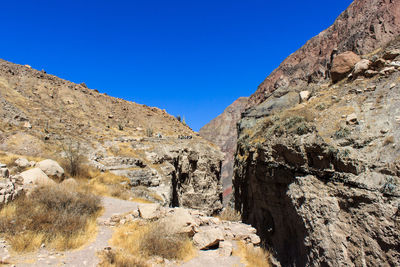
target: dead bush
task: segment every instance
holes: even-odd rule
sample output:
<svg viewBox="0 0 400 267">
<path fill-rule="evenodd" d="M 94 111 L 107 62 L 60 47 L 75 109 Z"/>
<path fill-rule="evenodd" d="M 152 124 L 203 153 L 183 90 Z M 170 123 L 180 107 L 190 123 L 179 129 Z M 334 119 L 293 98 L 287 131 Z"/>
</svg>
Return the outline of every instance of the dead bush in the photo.
<svg viewBox="0 0 400 267">
<path fill-rule="evenodd" d="M 64 169 L 70 176 L 74 177 L 81 176 L 85 176 L 87 171 L 87 168 L 85 168 L 84 164 L 86 160 L 81 150 L 81 146 L 79 142 L 75 142 L 71 140 L 61 144 L 61 146 L 64 156 L 65 157 L 61 160 L 61 164 Z"/>
<path fill-rule="evenodd" d="M 0 233 L 4 234 L 14 250 L 19 251 L 31 251 L 37 249 L 43 243 L 60 250 L 78 247 L 86 242 L 95 230 L 96 226 L 95 220 L 101 209 L 101 202 L 99 198 L 91 194 L 87 194 L 68 190 L 64 187 L 58 186 L 43 186 L 35 189 L 27 196 L 23 196 L 11 203 L 5 206 L 0 212 Z"/>
</svg>

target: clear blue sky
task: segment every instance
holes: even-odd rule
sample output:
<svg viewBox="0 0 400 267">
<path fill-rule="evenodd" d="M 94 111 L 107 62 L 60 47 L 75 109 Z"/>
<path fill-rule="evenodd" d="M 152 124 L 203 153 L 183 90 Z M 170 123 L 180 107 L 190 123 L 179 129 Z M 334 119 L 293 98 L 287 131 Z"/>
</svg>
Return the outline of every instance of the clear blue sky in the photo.
<svg viewBox="0 0 400 267">
<path fill-rule="evenodd" d="M 164 108 L 171 114 L 185 116 L 187 123 L 196 131 L 219 114 L 238 97 L 252 94 L 269 73 L 279 65 L 281 61 L 300 47 L 309 39 L 332 24 L 336 17 L 353 1 L 347 0 L 306 1 L 290 0 L 283 1 L 241 0 L 130 0 L 98 0 L 94 1 L 76 0 L 20 0 L 16 1 L 2 1 L 0 22 L 1 26 L 0 58 L 19 64 L 28 64 L 35 68 L 77 83 L 84 82 L 90 87 L 113 96 L 152 106 Z"/>
</svg>

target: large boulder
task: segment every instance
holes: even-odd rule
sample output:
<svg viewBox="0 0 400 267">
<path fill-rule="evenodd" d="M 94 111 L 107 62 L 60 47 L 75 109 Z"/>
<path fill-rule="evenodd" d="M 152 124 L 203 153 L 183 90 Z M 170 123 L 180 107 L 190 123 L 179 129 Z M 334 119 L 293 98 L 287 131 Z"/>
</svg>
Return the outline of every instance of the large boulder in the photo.
<svg viewBox="0 0 400 267">
<path fill-rule="evenodd" d="M 23 184 L 26 185 L 34 184 L 37 185 L 55 185 L 56 183 L 52 180 L 39 168 L 35 168 L 19 173 L 23 180 Z"/>
<path fill-rule="evenodd" d="M 217 228 L 213 228 L 209 227 L 211 228 L 205 228 L 200 232 L 195 234 L 193 238 L 194 245 L 200 249 L 202 250 L 206 250 L 214 247 L 218 247 L 219 246 L 219 242 L 224 240 L 224 235 L 221 229 Z"/>
<path fill-rule="evenodd" d="M 138 207 L 139 213 L 141 218 L 145 219 L 149 219 L 150 220 L 159 217 L 160 204 L 140 204 Z"/>
<path fill-rule="evenodd" d="M 54 179 L 62 180 L 64 177 L 64 169 L 55 161 L 50 159 L 46 159 L 38 163 L 37 164 L 36 166 L 42 170 L 46 175 Z"/>
<path fill-rule="evenodd" d="M 353 68 L 361 59 L 358 55 L 353 52 L 349 51 L 337 55 L 334 59 L 333 59 L 331 71 L 331 76 L 332 80 L 334 83 L 339 81 L 343 79 L 351 72 Z"/>
<path fill-rule="evenodd" d="M 164 218 L 162 220 L 165 224 L 169 226 L 168 231 L 172 234 L 181 233 L 185 233 L 191 235 L 193 235 L 196 231 L 196 230 L 199 226 L 194 217 L 190 214 L 188 210 L 183 208 L 175 208 L 173 211 Z"/>
</svg>

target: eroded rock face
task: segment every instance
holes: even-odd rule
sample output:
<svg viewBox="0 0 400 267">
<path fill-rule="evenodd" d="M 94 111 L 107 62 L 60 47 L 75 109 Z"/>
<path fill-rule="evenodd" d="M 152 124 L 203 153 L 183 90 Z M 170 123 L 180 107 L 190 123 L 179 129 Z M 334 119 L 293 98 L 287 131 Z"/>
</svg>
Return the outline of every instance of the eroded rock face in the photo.
<svg viewBox="0 0 400 267">
<path fill-rule="evenodd" d="M 21 155 L 62 158 L 74 156 L 100 170 L 129 178 L 120 184 L 134 191 L 152 201 L 156 201 L 167 206 L 172 205 L 199 208 L 211 214 L 221 209 L 222 188 L 220 182 L 220 165 L 223 156 L 217 147 L 200 137 L 186 125 L 159 108 L 139 104 L 108 96 L 86 86 L 70 82 L 23 65 L 14 64 L 0 59 L 0 133 L 0 150 Z M 47 177 L 60 181 L 64 179 L 62 168 L 46 161 L 38 165 L 47 175 L 37 169 L 24 173 L 27 183 L 43 180 Z M 25 168 L 29 167 L 27 161 L 17 163 Z"/>
<path fill-rule="evenodd" d="M 233 164 L 234 154 L 236 149 L 237 133 L 236 124 L 245 108 L 248 98 L 246 97 L 240 97 L 238 99 L 225 109 L 223 113 L 201 128 L 199 132 L 200 136 L 213 143 L 219 146 L 225 154 L 224 160 L 222 166 L 221 180 L 223 185 L 224 195 L 224 203 L 228 203 L 231 198 L 232 186 Z"/>
<path fill-rule="evenodd" d="M 260 84 L 256 92 L 250 97 L 248 106 L 252 107 L 262 102 L 271 95 L 272 92 L 281 87 L 303 87 L 310 83 L 316 83 L 331 79 L 329 73 L 331 68 L 333 59 L 335 55 L 347 51 L 351 51 L 359 55 L 363 55 L 371 52 L 385 44 L 400 34 L 400 2 L 388 0 L 355 0 L 336 20 L 333 25 L 310 40 L 302 47 L 283 61 L 281 65 L 268 76 L 263 83 Z"/>
<path fill-rule="evenodd" d="M 250 112 L 246 112 L 239 125 L 239 137 L 235 162 L 234 181 L 236 208 L 243 212 L 243 221 L 256 227 L 261 238 L 275 254 L 283 266 L 400 266 L 400 260 L 400 175 L 400 83 L 400 67 L 388 72 L 384 71 L 396 60 L 384 60 L 382 56 L 400 46 L 400 39 L 396 38 L 393 42 L 367 60 L 384 63 L 379 66 L 370 63 L 369 70 L 378 71 L 372 79 L 362 75 L 354 80 L 349 80 L 339 85 L 312 87 L 314 94 L 308 101 L 298 104 L 272 96 Z M 288 105 L 277 105 L 284 102 Z"/>
</svg>

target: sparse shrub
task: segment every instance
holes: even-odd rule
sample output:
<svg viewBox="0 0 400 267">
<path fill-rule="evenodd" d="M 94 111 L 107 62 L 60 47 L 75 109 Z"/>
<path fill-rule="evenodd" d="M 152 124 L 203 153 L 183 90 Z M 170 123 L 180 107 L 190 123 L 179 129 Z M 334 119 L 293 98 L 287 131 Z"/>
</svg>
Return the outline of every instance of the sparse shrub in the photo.
<svg viewBox="0 0 400 267">
<path fill-rule="evenodd" d="M 79 247 L 85 243 L 90 236 L 94 234 L 96 225 L 96 218 L 101 208 L 101 202 L 99 198 L 90 194 L 79 192 L 71 191 L 64 187 L 58 185 L 56 186 L 44 186 L 36 188 L 27 196 L 23 196 L 11 203 L 5 206 L 0 212 L 0 231 L 9 242 L 14 250 L 19 251 L 32 251 L 38 249 L 42 243 L 61 250 Z"/>
<path fill-rule="evenodd" d="M 121 132 L 122 130 L 123 132 L 124 128 L 122 124 L 118 124 L 118 128 Z"/>
<path fill-rule="evenodd" d="M 241 213 L 238 211 L 237 211 L 231 207 L 227 206 L 229 207 L 225 207 L 221 213 L 220 213 L 218 217 L 222 220 L 228 221 L 232 221 L 236 222 L 241 221 Z"/>
<path fill-rule="evenodd" d="M 311 130 L 307 124 L 307 123 L 303 122 L 305 121 L 302 122 L 296 127 L 295 132 L 296 134 L 301 135 L 307 134 Z"/>
<path fill-rule="evenodd" d="M 146 132 L 147 137 L 152 137 L 153 135 L 153 129 L 152 128 L 148 128 L 147 127 Z"/>
<path fill-rule="evenodd" d="M 168 230 L 167 224 L 159 222 L 156 222 L 151 225 L 148 232 L 142 236 L 142 240 L 140 242 L 139 248 L 141 251 L 149 256 L 159 256 L 163 258 L 170 259 L 183 259 L 182 255 L 184 255 L 186 248 L 191 248 L 191 242 L 188 237 L 183 234 L 171 234 Z"/>
<path fill-rule="evenodd" d="M 180 115 L 176 115 L 175 117 L 180 123 L 181 121 L 181 116 Z"/>
<path fill-rule="evenodd" d="M 322 111 L 326 109 L 327 107 L 325 103 L 322 103 L 318 104 L 315 108 L 320 111 Z"/>
<path fill-rule="evenodd" d="M 311 128 L 308 125 L 304 117 L 298 116 L 294 116 L 287 118 L 283 123 L 283 127 L 284 127 L 286 131 L 298 134 L 299 135 L 303 135 L 309 132 L 310 132 Z M 276 128 L 275 132 L 279 131 L 277 130 L 279 129 L 280 131 L 280 133 L 283 129 Z"/>
<path fill-rule="evenodd" d="M 170 232 L 167 224 L 159 221 L 154 222 L 136 222 L 121 226 L 115 230 L 114 234 L 111 241 L 112 244 L 122 249 L 124 255 L 130 255 L 134 257 L 140 257 L 149 258 L 154 256 L 158 256 L 166 259 L 183 260 L 193 256 L 195 252 L 193 245 L 188 236 L 181 234 L 175 234 Z"/>
<path fill-rule="evenodd" d="M 333 137 L 336 139 L 340 139 L 348 137 L 351 133 L 350 129 L 349 129 L 346 127 L 342 127 L 334 133 Z"/>
<path fill-rule="evenodd" d="M 383 145 L 385 146 L 391 144 L 395 143 L 394 142 L 394 136 L 389 136 L 385 138 Z"/>
<path fill-rule="evenodd" d="M 283 125 L 286 129 L 287 130 L 291 129 L 296 125 L 299 123 L 304 122 L 305 119 L 303 117 L 297 116 L 292 116 L 294 117 L 290 117 L 284 121 Z"/>
<path fill-rule="evenodd" d="M 83 168 L 83 164 L 85 160 L 81 150 L 81 146 L 79 142 L 73 142 L 71 139 L 64 144 L 61 144 L 62 150 L 64 154 L 64 158 L 61 164 L 70 176 L 76 177 L 77 176 L 83 174 L 85 168 Z"/>
<path fill-rule="evenodd" d="M 144 261 L 146 260 L 144 260 L 139 257 L 137 257 L 120 252 L 122 251 L 105 250 L 107 251 L 102 251 L 100 254 L 101 261 L 99 265 L 101 267 L 149 267 L 151 266 Z"/>
<path fill-rule="evenodd" d="M 242 264 L 243 262 L 246 266 L 257 267 L 267 267 L 271 266 L 270 261 L 270 253 L 262 248 L 260 247 L 256 247 L 249 245 L 245 244 L 243 241 L 239 241 L 241 242 L 238 242 L 238 248 L 234 251 L 234 255 L 235 255 L 239 256 L 242 260 Z"/>
<path fill-rule="evenodd" d="M 350 150 L 349 149 L 345 149 L 341 151 L 340 151 L 339 155 L 344 158 L 345 158 L 349 157 L 350 153 Z"/>
<path fill-rule="evenodd" d="M 395 183 L 393 178 L 391 177 L 389 177 L 381 188 L 381 192 L 385 194 L 390 194 L 394 192 L 396 190 L 397 186 Z"/>
</svg>

